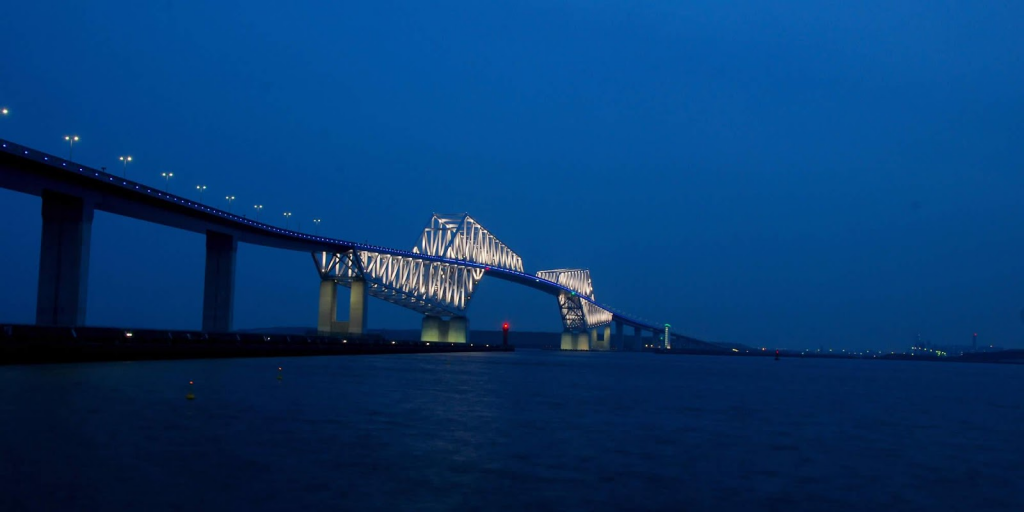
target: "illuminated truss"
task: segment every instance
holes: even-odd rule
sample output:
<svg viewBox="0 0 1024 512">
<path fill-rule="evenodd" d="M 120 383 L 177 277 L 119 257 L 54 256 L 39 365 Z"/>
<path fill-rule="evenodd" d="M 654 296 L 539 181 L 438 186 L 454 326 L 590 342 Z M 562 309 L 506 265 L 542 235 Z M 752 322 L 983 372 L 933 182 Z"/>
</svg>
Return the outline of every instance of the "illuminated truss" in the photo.
<svg viewBox="0 0 1024 512">
<path fill-rule="evenodd" d="M 458 214 L 435 214 L 423 232 L 418 246 L 413 248 L 412 252 L 451 259 L 463 260 L 486 265 L 522 272 L 523 268 L 522 259 L 479 224 L 466 213 Z"/>
<path fill-rule="evenodd" d="M 565 329 L 576 331 L 598 327 L 608 324 L 612 321 L 613 314 L 593 303 L 594 298 L 593 285 L 588 269 L 558 269 L 537 272 L 536 276 L 556 283 L 570 289 L 574 292 L 562 292 L 557 296 Z"/>
<path fill-rule="evenodd" d="M 332 279 L 345 286 L 350 286 L 353 280 L 362 279 L 366 281 L 368 293 L 372 296 L 426 314 L 440 316 L 463 316 L 476 285 L 484 275 L 484 269 L 451 263 L 425 260 L 417 257 L 382 253 L 364 250 L 356 250 L 345 253 L 314 253 L 313 258 L 322 279 Z M 522 271 L 522 259 L 465 213 L 457 216 L 435 214 L 421 236 L 419 245 L 413 249 L 413 253 L 481 264 L 498 268 Z"/>
</svg>

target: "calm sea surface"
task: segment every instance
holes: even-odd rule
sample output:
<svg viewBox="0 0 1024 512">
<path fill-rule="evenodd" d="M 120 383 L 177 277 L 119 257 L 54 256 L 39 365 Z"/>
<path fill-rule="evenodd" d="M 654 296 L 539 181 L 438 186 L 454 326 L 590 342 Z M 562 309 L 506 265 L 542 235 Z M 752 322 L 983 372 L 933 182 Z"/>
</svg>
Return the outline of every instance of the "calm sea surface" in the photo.
<svg viewBox="0 0 1024 512">
<path fill-rule="evenodd" d="M 649 354 L 569 353 L 524 350 L 511 354 L 416 355 L 109 363 L 0 367 L 0 510 L 781 510 L 1024 510 L 1024 367 L 900 362 L 663 356 Z M 196 400 L 184 399 L 192 379 Z"/>
</svg>

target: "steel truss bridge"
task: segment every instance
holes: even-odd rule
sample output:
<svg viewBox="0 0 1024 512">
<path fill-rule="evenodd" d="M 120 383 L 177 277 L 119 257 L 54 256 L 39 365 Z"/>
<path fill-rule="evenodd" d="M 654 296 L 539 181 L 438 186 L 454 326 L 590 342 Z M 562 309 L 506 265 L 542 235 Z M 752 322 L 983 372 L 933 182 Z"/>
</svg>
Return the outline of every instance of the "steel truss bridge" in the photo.
<svg viewBox="0 0 1024 512">
<path fill-rule="evenodd" d="M 562 348 L 608 347 L 611 325 L 615 325 L 621 338 L 623 325 L 632 327 L 638 342 L 643 333 L 666 334 L 665 346 L 676 341 L 698 346 L 709 344 L 668 330 L 665 325 L 644 321 L 597 302 L 589 270 L 572 268 L 525 273 L 522 258 L 468 214 L 433 214 L 414 248 L 404 250 L 298 232 L 253 220 L 65 159 L 0 139 L 0 187 L 40 196 L 43 201 L 43 234 L 36 324 L 69 326 L 84 325 L 89 244 L 93 212 L 99 210 L 206 234 L 206 268 L 203 306 L 203 331 L 231 331 L 236 247 L 240 242 L 312 253 L 321 282 L 319 330 L 331 333 L 363 333 L 366 321 L 365 296 L 372 296 L 424 314 L 424 340 L 465 341 L 468 334 L 465 317 L 472 296 L 484 277 L 504 280 L 544 292 L 557 299 L 564 329 Z M 336 321 L 336 284 L 351 289 L 349 322 Z M 598 330 L 604 328 L 603 340 L 598 340 Z"/>
<path fill-rule="evenodd" d="M 556 297 L 563 324 L 563 348 L 582 350 L 609 348 L 613 345 L 610 326 L 614 324 L 621 339 L 623 325 L 633 326 L 635 338 L 641 330 L 664 336 L 665 325 L 643 321 L 616 311 L 596 301 L 592 278 L 588 269 L 564 269 L 544 270 L 531 274 L 524 271 L 522 258 L 467 213 L 451 214 L 433 214 L 419 238 L 417 245 L 407 251 L 380 247 L 364 248 L 358 245 L 348 252 L 316 252 L 312 256 L 322 282 L 344 286 L 352 290 L 352 303 L 357 305 L 350 310 L 350 322 L 339 325 L 334 317 L 321 316 L 319 327 L 322 332 L 359 332 L 352 322 L 365 326 L 364 294 L 425 314 L 423 337 L 424 341 L 466 341 L 466 312 L 475 291 L 485 276 L 512 282 L 542 291 Z M 334 292 L 328 290 L 321 294 L 322 311 L 331 314 L 336 310 Z M 701 346 L 701 341 L 669 332 L 669 344 L 674 340 Z"/>
</svg>

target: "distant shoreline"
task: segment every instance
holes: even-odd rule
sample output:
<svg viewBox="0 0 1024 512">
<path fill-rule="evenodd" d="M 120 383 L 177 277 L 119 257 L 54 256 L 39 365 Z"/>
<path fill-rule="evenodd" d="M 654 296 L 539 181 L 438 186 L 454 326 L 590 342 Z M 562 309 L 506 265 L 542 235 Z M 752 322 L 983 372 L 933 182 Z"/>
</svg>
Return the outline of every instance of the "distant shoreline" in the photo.
<svg viewBox="0 0 1024 512">
<path fill-rule="evenodd" d="M 949 356 L 941 357 L 900 353 L 865 356 L 838 353 L 808 353 L 785 351 L 779 350 L 778 359 L 846 359 L 892 361 L 915 361 L 1008 364 L 1024 365 L 1024 350 L 1006 350 L 995 352 L 987 352 L 969 353 L 958 356 Z M 670 355 L 712 355 L 734 357 L 776 357 L 775 351 L 764 351 L 712 352 L 683 349 L 668 349 L 658 348 L 652 350 L 655 354 Z"/>
<path fill-rule="evenodd" d="M 0 324 L 0 365 L 9 364 L 151 360 L 338 355 L 418 354 L 465 352 L 501 352 L 514 351 L 514 347 L 494 344 L 426 342 L 385 338 L 379 335 L 337 337 L 243 332 L 221 333 L 208 333 L 192 331 L 91 327 L 66 328 Z"/>
</svg>

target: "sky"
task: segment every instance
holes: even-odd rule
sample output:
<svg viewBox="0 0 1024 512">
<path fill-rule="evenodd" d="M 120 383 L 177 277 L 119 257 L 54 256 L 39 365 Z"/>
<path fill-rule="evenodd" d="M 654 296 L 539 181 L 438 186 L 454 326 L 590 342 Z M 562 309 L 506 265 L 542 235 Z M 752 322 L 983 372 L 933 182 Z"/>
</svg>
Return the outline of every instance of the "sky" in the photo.
<svg viewBox="0 0 1024 512">
<path fill-rule="evenodd" d="M 77 133 L 76 161 L 116 169 L 119 155 L 132 154 L 128 177 L 159 186 L 162 172 L 173 172 L 170 191 L 194 197 L 196 185 L 207 185 L 204 201 L 250 214 L 262 203 L 262 219 L 285 225 L 284 211 L 306 232 L 319 217 L 321 235 L 411 249 L 432 213 L 468 212 L 522 257 L 527 271 L 588 267 L 600 302 L 701 339 L 790 348 L 896 349 L 909 347 L 919 336 L 936 344 L 968 343 L 976 331 L 981 343 L 1024 348 L 1024 207 L 1024 30 L 1024 5 L 1017 2 L 887 1 L 848 2 L 598 1 L 165 2 L 40 0 L 7 4 L 0 39 L 0 105 L 11 109 L 0 121 L 0 137 L 57 155 L 68 152 L 63 136 Z M 201 325 L 204 237 L 100 212 L 93 226 L 86 324 L 195 329 Z M 235 322 L 237 328 L 316 325 L 318 278 L 309 254 L 242 245 L 238 253 Z M 33 323 L 40 247 L 40 199 L 0 189 L 0 322 Z M 555 298 L 485 277 L 469 308 L 470 327 L 558 331 L 561 325 Z M 418 328 L 418 314 L 375 300 L 370 305 L 370 328 Z"/>
</svg>

